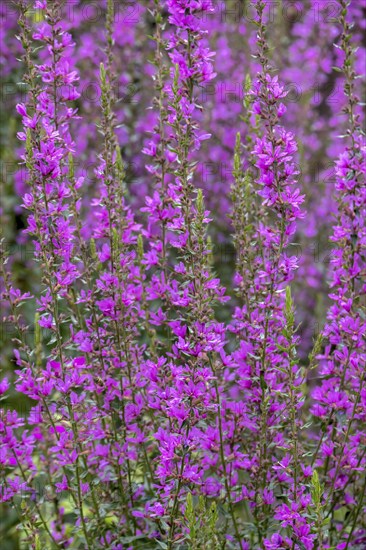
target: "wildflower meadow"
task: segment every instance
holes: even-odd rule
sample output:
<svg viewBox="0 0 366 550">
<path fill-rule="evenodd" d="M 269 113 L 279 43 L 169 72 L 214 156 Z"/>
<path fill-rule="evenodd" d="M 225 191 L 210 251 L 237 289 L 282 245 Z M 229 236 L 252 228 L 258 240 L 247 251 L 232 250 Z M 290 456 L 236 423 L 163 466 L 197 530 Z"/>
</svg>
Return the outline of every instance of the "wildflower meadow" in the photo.
<svg viewBox="0 0 366 550">
<path fill-rule="evenodd" d="M 366 142 L 365 138 L 366 0 L 3 0 L 0 9 L 1 22 L 0 353 L 0 545 L 2 550 L 259 550 L 366 550 Z"/>
</svg>

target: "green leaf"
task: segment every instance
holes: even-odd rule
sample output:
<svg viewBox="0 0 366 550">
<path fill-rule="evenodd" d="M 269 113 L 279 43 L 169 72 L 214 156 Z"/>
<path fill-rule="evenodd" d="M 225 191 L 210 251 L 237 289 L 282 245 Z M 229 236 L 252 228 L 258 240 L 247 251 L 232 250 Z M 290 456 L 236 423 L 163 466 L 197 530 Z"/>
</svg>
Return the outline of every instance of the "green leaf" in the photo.
<svg viewBox="0 0 366 550">
<path fill-rule="evenodd" d="M 103 63 L 101 61 L 100 66 L 100 79 L 103 87 L 104 86 L 106 85 L 106 73 L 105 68 Z"/>
<path fill-rule="evenodd" d="M 71 180 L 75 179 L 74 178 L 74 161 L 73 156 L 71 152 L 69 152 L 68 157 L 68 178 Z"/>
</svg>

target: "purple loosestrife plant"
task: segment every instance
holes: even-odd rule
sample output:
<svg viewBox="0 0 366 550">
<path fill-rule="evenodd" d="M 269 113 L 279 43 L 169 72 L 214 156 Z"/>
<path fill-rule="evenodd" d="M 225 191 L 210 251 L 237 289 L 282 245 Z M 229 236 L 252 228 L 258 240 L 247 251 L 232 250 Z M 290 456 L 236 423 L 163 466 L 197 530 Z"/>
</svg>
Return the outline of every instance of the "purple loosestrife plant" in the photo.
<svg viewBox="0 0 366 550">
<path fill-rule="evenodd" d="M 166 394 L 159 406 L 169 419 L 168 427 L 161 426 L 155 436 L 160 444 L 159 464 L 156 471 L 161 483 L 161 498 L 167 507 L 169 531 L 168 548 L 179 542 L 184 534 L 177 526 L 188 487 L 193 493 L 205 490 L 205 464 L 203 459 L 205 427 L 214 421 L 219 406 L 216 401 L 219 397 L 213 364 L 213 355 L 222 352 L 224 327 L 214 320 L 213 309 L 214 304 L 224 300 L 223 289 L 211 273 L 206 235 L 206 227 L 209 220 L 203 201 L 202 192 L 194 189 L 193 180 L 195 166 L 191 153 L 199 150 L 201 141 L 210 137 L 202 134 L 197 123 L 196 114 L 200 107 L 195 96 L 196 86 L 212 79 L 214 75 L 211 61 L 212 53 L 202 45 L 203 32 L 201 28 L 200 16 L 212 8 L 209 2 L 180 2 L 168 1 L 167 5 L 171 27 L 171 34 L 166 45 L 171 62 L 170 80 L 164 88 L 165 98 L 162 94 L 162 84 L 160 80 L 160 123 L 157 143 L 151 142 L 149 154 L 155 156 L 161 145 L 167 144 L 167 160 L 157 158 L 157 168 L 153 171 L 158 177 L 158 190 L 153 200 L 149 200 L 147 210 L 158 210 L 166 165 L 170 178 L 168 195 L 171 205 L 163 219 L 162 244 L 163 260 L 166 265 L 165 247 L 165 228 L 169 233 L 170 248 L 176 251 L 177 263 L 173 272 L 168 275 L 165 264 L 162 273 L 167 287 L 170 315 L 171 347 Z M 159 38 L 157 34 L 157 78 L 161 78 Z M 169 101 L 167 110 L 163 109 L 162 102 L 167 97 Z"/>
<path fill-rule="evenodd" d="M 299 21 L 293 2 L 216 3 L 209 0 L 157 0 L 124 5 L 108 0 L 97 5 L 76 1 L 70 14 L 70 3 L 19 0 L 19 44 L 6 48 L 2 57 L 15 79 L 13 52 L 23 49 L 23 79 L 27 92 L 16 108 L 20 149 L 5 155 L 20 158 L 22 170 L 15 177 L 16 195 L 6 185 L 0 213 L 5 221 L 15 213 L 13 243 L 33 242 L 32 261 L 19 261 L 19 249 L 13 254 L 7 239 L 13 228 L 1 227 L 0 283 L 2 363 L 12 343 L 13 359 L 0 375 L 0 528 L 11 548 L 143 550 L 283 550 L 362 550 L 365 545 L 365 203 L 365 151 L 362 104 L 357 98 L 364 84 L 357 76 L 364 52 L 360 45 L 362 7 L 339 0 L 338 24 L 315 2 L 305 2 Z M 328 303 L 319 277 L 309 290 L 313 274 L 326 274 L 326 266 L 315 266 L 307 250 L 302 258 L 295 241 L 321 232 L 333 217 L 329 307 L 325 325 L 310 354 L 308 326 L 322 310 L 304 312 L 305 296 Z M 336 182 L 328 182 L 326 196 L 313 204 L 323 187 L 311 183 L 318 155 L 326 166 L 325 152 L 336 161 Z M 325 107 L 326 85 L 344 79 L 345 118 L 340 122 L 336 104 Z M 308 75 L 319 71 L 321 105 L 311 102 Z M 287 91 L 293 77 L 304 87 L 302 99 L 294 106 Z M 98 106 L 82 92 L 89 80 L 97 80 Z M 227 261 L 220 247 L 232 240 L 236 256 Z M 125 85 L 135 85 L 138 102 L 126 101 Z M 13 12 L 5 24 L 5 35 L 10 37 L 15 19 Z M 94 175 L 86 174 L 82 164 L 94 158 Z M 234 156 L 234 170 L 227 178 L 223 174 Z M 338 125 L 348 143 L 334 139 Z M 90 8 L 94 23 L 87 22 L 85 9 Z M 303 59 L 308 70 L 298 74 Z M 231 199 L 233 213 L 225 217 Z"/>
<path fill-rule="evenodd" d="M 231 405 L 231 424 L 235 427 L 235 417 L 240 418 L 241 427 L 251 434 L 244 443 L 242 452 L 237 444 L 240 434 L 233 431 L 233 449 L 237 448 L 238 463 L 232 477 L 236 492 L 240 492 L 241 478 L 238 472 L 249 473 L 248 482 L 244 482 L 241 498 L 249 504 L 250 516 L 256 527 L 256 536 L 253 531 L 249 539 L 271 549 L 274 537 L 278 544 L 291 544 L 297 549 L 301 543 L 311 547 L 313 538 L 306 517 L 309 500 L 304 477 L 299 438 L 301 405 L 304 399 L 300 386 L 304 378 L 296 358 L 297 339 L 295 333 L 292 299 L 288 285 L 297 266 L 297 257 L 289 255 L 291 240 L 295 232 L 297 220 L 303 216 L 300 208 L 303 198 L 296 186 L 296 171 L 294 157 L 297 148 L 293 135 L 285 130 L 278 122 L 287 110 L 281 100 L 287 95 L 270 68 L 264 20 L 265 2 L 257 2 L 258 58 L 262 68 L 252 89 L 253 102 L 245 101 L 262 122 L 249 161 L 254 166 L 242 172 L 240 160 L 240 139 L 237 145 L 234 168 L 235 184 L 233 194 L 235 201 L 233 218 L 238 249 L 237 293 L 244 304 L 236 312 L 232 329 L 237 336 L 240 344 L 234 355 L 236 362 L 235 378 L 240 390 L 236 398 L 243 402 L 241 407 Z M 276 527 L 284 527 L 290 537 L 281 537 L 282 529 L 270 539 L 264 538 Z M 252 200 L 257 206 L 253 213 L 245 202 Z"/>
<path fill-rule="evenodd" d="M 77 372 L 75 362 L 67 353 L 67 340 L 63 336 L 70 318 L 60 305 L 64 300 L 72 308 L 71 287 L 79 276 L 78 267 L 74 261 L 75 250 L 73 245 L 74 223 L 70 210 L 71 186 L 67 176 L 67 158 L 74 147 L 68 129 L 70 119 L 76 116 L 76 111 L 67 103 L 79 97 L 73 85 L 76 80 L 76 73 L 70 70 L 63 56 L 64 49 L 72 47 L 70 35 L 62 30 L 58 3 L 51 7 L 35 5 L 44 9 L 44 21 L 33 36 L 34 40 L 41 41 L 48 53 L 47 59 L 41 65 L 33 64 L 33 52 L 27 18 L 27 4 L 20 3 L 21 39 L 25 53 L 25 60 L 28 71 L 29 99 L 27 105 L 19 104 L 17 109 L 23 120 L 24 131 L 17 136 L 25 143 L 24 161 L 28 170 L 29 192 L 23 197 L 23 204 L 29 211 L 27 232 L 34 238 L 35 255 L 41 266 L 42 289 L 38 297 L 35 333 L 37 337 L 36 350 L 22 357 L 18 349 L 14 351 L 18 368 L 16 389 L 37 403 L 27 420 L 43 451 L 39 459 L 51 480 L 59 468 L 64 468 L 64 478 L 79 514 L 86 541 L 87 537 L 82 500 L 82 493 L 86 484 L 80 477 L 80 453 L 81 438 L 78 426 L 78 412 L 73 408 L 77 400 L 77 394 L 69 388 L 74 388 L 84 380 Z M 62 524 L 62 509 L 56 504 L 56 521 L 47 530 L 56 546 L 65 533 Z M 40 328 L 50 330 L 50 354 L 44 365 L 42 359 Z M 18 463 L 19 470 L 26 476 L 23 465 Z M 36 530 L 30 529 L 31 537 L 36 536 Z M 20 349 L 27 352 L 27 348 L 24 343 Z M 57 404 L 53 399 L 55 392 L 58 397 Z M 43 517 L 41 511 L 37 509 L 39 517 Z M 68 465 L 72 473 L 65 471 Z"/>
<path fill-rule="evenodd" d="M 329 539 L 331 543 L 339 542 L 338 548 L 350 548 L 365 544 L 365 525 L 356 526 L 365 509 L 365 388 L 366 336 L 365 313 L 365 253 L 366 239 L 365 212 L 366 199 L 365 171 L 366 153 L 364 136 L 356 109 L 359 102 L 355 93 L 354 48 L 349 20 L 348 3 L 342 0 L 340 4 L 341 10 L 339 21 L 342 31 L 338 47 L 343 53 L 343 63 L 340 69 L 344 77 L 344 91 L 347 101 L 344 111 L 347 117 L 348 127 L 345 137 L 349 141 L 345 151 L 341 153 L 336 163 L 335 195 L 337 202 L 337 212 L 331 240 L 335 244 L 331 264 L 330 297 L 332 301 L 323 333 L 328 342 L 324 352 L 319 358 L 319 375 L 321 382 L 312 392 L 312 416 L 321 422 L 321 433 L 312 459 L 320 474 L 320 478 L 324 485 L 323 515 L 328 521 Z M 318 548 L 325 548 L 324 534 L 319 525 Z M 338 513 L 342 508 L 349 509 L 348 517 Z"/>
</svg>

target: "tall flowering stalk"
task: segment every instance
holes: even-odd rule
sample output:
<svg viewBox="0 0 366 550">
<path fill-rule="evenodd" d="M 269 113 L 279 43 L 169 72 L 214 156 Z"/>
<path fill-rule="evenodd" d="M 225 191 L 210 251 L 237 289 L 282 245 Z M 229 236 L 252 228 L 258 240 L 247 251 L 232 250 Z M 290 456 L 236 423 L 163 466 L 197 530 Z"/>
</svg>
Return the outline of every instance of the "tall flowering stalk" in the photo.
<svg viewBox="0 0 366 550">
<path fill-rule="evenodd" d="M 112 85 L 115 79 L 112 66 L 113 3 L 108 1 L 107 14 L 107 67 L 101 64 L 100 71 L 103 149 L 97 171 L 100 185 L 99 196 L 93 203 L 96 221 L 92 232 L 91 251 L 94 260 L 88 280 L 88 290 L 80 292 L 79 303 L 84 304 L 87 315 L 84 329 L 75 335 L 76 342 L 82 345 L 94 377 L 89 379 L 90 403 L 90 413 L 96 426 L 93 433 L 94 444 L 89 456 L 88 467 L 94 469 L 104 481 L 103 491 L 105 499 L 122 505 L 123 514 L 116 526 L 104 536 L 104 543 L 109 543 L 118 536 L 139 536 L 140 526 L 134 509 L 145 491 L 145 486 L 136 482 L 141 462 L 144 468 L 150 469 L 146 448 L 146 429 L 149 423 L 143 424 L 143 400 L 138 382 L 138 366 L 143 360 L 144 345 L 140 333 L 141 326 L 146 329 L 145 312 L 140 305 L 144 291 L 140 285 L 143 278 L 142 260 L 144 256 L 142 244 L 137 235 L 140 225 L 136 223 L 126 198 L 125 168 L 115 131 L 116 120 L 113 108 L 114 100 Z M 153 475 L 149 472 L 150 483 Z"/>
<path fill-rule="evenodd" d="M 76 365 L 67 351 L 68 343 L 63 335 L 70 318 L 62 306 L 63 300 L 72 308 L 71 288 L 79 276 L 78 267 L 74 260 L 75 249 L 73 242 L 75 227 L 70 209 L 71 185 L 67 177 L 67 160 L 74 146 L 69 133 L 69 121 L 76 116 L 76 111 L 68 103 L 78 97 L 74 84 L 77 79 L 76 73 L 70 69 L 64 58 L 64 51 L 72 47 L 71 36 L 62 30 L 60 6 L 57 2 L 48 7 L 46 2 L 36 2 L 34 7 L 44 12 L 44 21 L 32 37 L 43 44 L 48 54 L 42 65 L 35 65 L 32 58 L 33 53 L 27 19 L 27 3 L 20 2 L 21 39 L 25 52 L 25 59 L 28 71 L 27 82 L 30 88 L 28 105 L 19 104 L 16 109 L 22 117 L 24 131 L 17 135 L 25 144 L 24 161 L 28 170 L 29 192 L 23 197 L 23 206 L 29 210 L 27 233 L 33 237 L 36 257 L 40 261 L 42 277 L 42 293 L 39 297 L 35 331 L 39 335 L 41 327 L 51 332 L 51 355 L 44 366 L 42 355 L 42 340 L 38 337 L 36 355 L 21 357 L 19 351 L 15 351 L 18 369 L 17 390 L 39 403 L 27 422 L 36 427 L 44 425 L 50 434 L 39 433 L 40 445 L 45 448 L 42 459 L 51 479 L 59 467 L 64 470 L 64 478 L 78 512 L 86 545 L 90 547 L 85 518 L 82 495 L 85 485 L 82 480 L 80 466 L 81 438 L 76 408 L 76 395 L 71 389 L 81 383 L 82 379 L 75 369 Z M 64 535 L 61 525 L 61 511 L 56 504 L 57 519 L 51 537 L 57 545 Z M 56 391 L 59 395 L 58 406 L 51 402 Z M 73 474 L 66 472 L 67 465 Z M 70 443 L 74 450 L 69 452 Z"/>
<path fill-rule="evenodd" d="M 165 62 L 164 55 L 166 51 L 166 39 L 164 33 L 166 22 L 163 17 L 163 7 L 159 1 L 155 0 L 153 13 L 156 27 L 154 35 L 155 47 L 155 55 L 154 60 L 155 70 L 154 81 L 155 89 L 154 106 L 157 110 L 158 116 L 151 138 L 148 144 L 142 151 L 149 156 L 152 162 L 146 166 L 147 171 L 154 176 L 154 193 L 152 197 L 147 197 L 145 210 L 149 215 L 150 245 L 151 249 L 150 254 L 151 260 L 148 266 L 159 265 L 163 273 L 163 285 L 167 275 L 167 266 L 168 262 L 167 251 L 167 225 L 173 218 L 175 212 L 169 192 L 168 179 L 169 163 L 175 160 L 176 155 L 169 146 L 167 135 L 167 120 L 168 116 L 166 80 L 168 76 L 168 68 Z"/>
<path fill-rule="evenodd" d="M 192 154 L 199 149 L 201 141 L 210 137 L 202 134 L 197 123 L 198 100 L 195 96 L 195 87 L 214 77 L 211 61 L 212 53 L 202 45 L 203 33 L 200 17 L 212 8 L 208 2 L 183 2 L 167 1 L 167 5 L 171 27 L 167 46 L 172 65 L 170 82 L 163 88 L 169 103 L 167 114 L 160 106 L 161 129 L 167 137 L 160 136 L 155 150 L 159 151 L 165 140 L 168 150 L 168 170 L 170 179 L 168 195 L 171 205 L 166 228 L 170 234 L 170 247 L 178 256 L 174 272 L 168 275 L 167 284 L 172 352 L 164 375 L 169 379 L 162 383 L 167 386 L 164 399 L 159 399 L 159 409 L 166 413 L 170 424 L 159 429 L 155 436 L 160 445 L 159 462 L 156 472 L 161 484 L 161 499 L 166 502 L 169 529 L 168 538 L 168 548 L 172 548 L 183 536 L 181 529 L 176 531 L 187 489 L 195 492 L 204 486 L 205 465 L 202 461 L 204 428 L 215 411 L 214 374 L 210 356 L 223 348 L 223 327 L 214 320 L 213 305 L 222 298 L 223 292 L 217 279 L 212 276 L 208 259 L 209 252 L 206 237 L 208 214 L 204 207 L 202 192 L 195 189 L 193 182 L 195 164 L 192 159 Z M 153 170 L 162 179 L 167 161 L 159 162 L 157 158 L 157 170 Z M 169 128 L 163 130 L 162 124 Z"/>
<path fill-rule="evenodd" d="M 312 537 L 306 518 L 307 498 L 304 491 L 299 434 L 300 422 L 299 413 L 303 399 L 300 388 L 303 377 L 296 360 L 296 340 L 291 296 L 287 287 L 297 266 L 297 258 L 289 255 L 289 247 L 296 228 L 296 221 L 303 216 L 300 208 L 303 198 L 296 186 L 296 171 L 293 158 L 297 148 L 292 134 L 285 131 L 278 121 L 287 110 L 281 101 L 286 95 L 277 77 L 273 77 L 269 62 L 264 20 L 265 3 L 260 1 L 256 3 L 258 34 L 258 59 L 262 68 L 252 89 L 254 113 L 261 119 L 261 127 L 249 160 L 254 164 L 255 170 L 249 169 L 243 172 L 240 165 L 240 145 L 238 141 L 234 170 L 235 179 L 234 196 L 238 201 L 234 210 L 234 225 L 243 233 L 244 220 L 238 218 L 245 206 L 243 200 L 256 200 L 261 203 L 259 220 L 249 216 L 245 231 L 248 235 L 237 236 L 239 270 L 235 279 L 244 305 L 237 309 L 232 329 L 240 341 L 239 349 L 234 352 L 236 367 L 235 377 L 243 403 L 239 417 L 242 425 L 252 436 L 243 440 L 242 467 L 235 467 L 236 493 L 239 489 L 238 471 L 249 472 L 249 482 L 245 483 L 241 498 L 249 502 L 256 527 L 258 544 L 263 548 L 280 548 L 284 543 L 298 549 L 300 544 L 311 545 Z M 265 536 L 275 530 L 275 525 L 285 527 L 289 537 L 282 537 L 280 530 L 269 539 Z M 248 195 L 251 188 L 255 190 L 258 199 L 251 199 Z M 239 441 L 239 434 L 234 432 L 233 445 Z M 230 416 L 233 424 L 236 414 L 233 408 Z M 280 495 L 285 496 L 285 503 L 281 504 Z M 253 533 L 249 539 L 254 543 Z"/>
<path fill-rule="evenodd" d="M 343 65 L 339 70 L 344 74 L 344 93 L 347 101 L 344 110 L 348 121 L 346 150 L 340 155 L 336 163 L 335 195 L 338 207 L 337 215 L 331 240 L 335 245 L 331 262 L 330 297 L 332 301 L 324 331 L 328 344 L 319 362 L 320 383 L 312 392 L 312 413 L 315 419 L 321 422 L 321 432 L 313 459 L 324 485 L 323 514 L 329 521 L 329 543 L 340 542 L 343 548 L 350 548 L 365 544 L 365 526 L 356 529 L 357 522 L 364 509 L 365 487 L 365 397 L 366 328 L 365 319 L 365 298 L 366 196 L 365 173 L 366 150 L 364 136 L 356 109 L 359 102 L 355 94 L 354 48 L 352 44 L 351 24 L 348 19 L 348 2 L 341 0 L 339 4 L 341 9 L 339 21 L 342 31 L 339 47 L 343 53 Z M 336 511 L 344 507 L 350 511 L 347 518 L 338 519 Z M 318 532 L 319 548 L 324 548 L 324 533 Z"/>
</svg>

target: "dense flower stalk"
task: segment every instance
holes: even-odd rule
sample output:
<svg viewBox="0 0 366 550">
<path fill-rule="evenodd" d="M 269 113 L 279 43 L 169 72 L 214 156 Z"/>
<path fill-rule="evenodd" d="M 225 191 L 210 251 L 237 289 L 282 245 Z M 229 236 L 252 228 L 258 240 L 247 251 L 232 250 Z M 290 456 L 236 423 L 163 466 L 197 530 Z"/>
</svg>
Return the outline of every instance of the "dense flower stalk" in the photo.
<svg viewBox="0 0 366 550">
<path fill-rule="evenodd" d="M 312 415 L 322 422 L 322 433 L 313 459 L 321 474 L 325 492 L 324 514 L 330 521 L 330 541 L 346 541 L 342 547 L 348 548 L 365 541 L 365 529 L 355 530 L 358 515 L 362 514 L 365 484 L 361 473 L 365 466 L 365 457 L 362 449 L 365 444 L 365 357 L 366 327 L 364 318 L 365 274 L 365 240 L 366 236 L 365 215 L 365 167 L 366 153 L 364 137 L 361 129 L 359 116 L 356 111 L 358 100 L 355 94 L 354 49 L 352 42 L 351 26 L 348 20 L 348 2 L 341 1 L 340 23 L 342 30 L 339 47 L 345 55 L 341 69 L 344 76 L 344 93 L 348 101 L 344 111 L 347 116 L 348 126 L 346 137 L 349 142 L 345 151 L 341 153 L 336 163 L 335 195 L 337 202 L 337 215 L 331 239 L 335 244 L 331 264 L 330 297 L 332 301 L 324 331 L 328 344 L 319 362 L 320 383 L 313 391 Z M 358 502 L 346 522 L 338 522 L 336 512 L 341 506 L 350 507 L 353 498 L 349 491 L 351 483 L 356 493 Z M 319 547 L 323 547 L 323 535 L 319 532 Z"/>
<path fill-rule="evenodd" d="M 182 533 L 176 533 L 176 522 L 182 511 L 182 504 L 188 487 L 193 491 L 202 489 L 205 485 L 202 458 L 202 442 L 204 435 L 200 423 L 207 423 L 215 410 L 211 400 L 213 396 L 213 372 L 209 362 L 209 355 L 213 352 L 220 352 L 223 347 L 223 327 L 213 320 L 213 304 L 222 298 L 223 292 L 217 279 L 213 278 L 209 265 L 206 232 L 209 214 L 205 210 L 201 191 L 196 192 L 193 181 L 195 167 L 191 154 L 199 149 L 201 141 L 209 137 L 202 134 L 197 123 L 196 112 L 198 108 L 195 87 L 213 78 L 211 52 L 202 46 L 203 33 L 199 16 L 210 9 L 209 3 L 184 2 L 169 2 L 167 3 L 171 33 L 166 46 L 171 60 L 171 78 L 162 91 L 162 82 L 158 83 L 159 90 L 160 121 L 158 142 L 150 144 L 150 154 L 154 155 L 166 144 L 166 160 L 157 158 L 156 167 L 153 171 L 158 176 L 158 191 L 146 209 L 154 215 L 153 220 L 163 220 L 162 244 L 163 258 L 166 263 L 165 248 L 167 242 L 178 257 L 174 272 L 167 275 L 166 264 L 160 278 L 167 284 L 167 300 L 169 308 L 172 353 L 167 366 L 170 371 L 168 382 L 164 381 L 166 397 L 160 399 L 159 410 L 168 415 L 170 425 L 160 428 L 155 436 L 160 444 L 159 464 L 156 471 L 161 484 L 161 497 L 167 504 L 169 526 L 168 545 L 169 549 L 182 538 Z M 157 35 L 157 45 L 158 79 L 162 77 L 160 63 L 160 39 Z M 161 200 L 166 171 L 170 175 L 169 190 Z M 162 210 L 160 201 L 165 199 L 169 197 L 170 208 Z M 164 110 L 162 103 L 165 97 L 169 99 L 168 112 Z M 166 241 L 165 227 L 170 234 Z"/>
<path fill-rule="evenodd" d="M 241 202 L 243 208 L 234 210 L 234 223 L 242 232 L 237 238 L 238 252 L 238 272 L 236 278 L 238 293 L 244 303 L 236 312 L 233 330 L 240 339 L 240 347 L 234 354 L 237 365 L 236 375 L 244 403 L 241 413 L 243 425 L 253 434 L 244 449 L 242 470 L 250 472 L 250 478 L 242 497 L 250 503 L 256 525 L 259 544 L 269 548 L 288 543 L 279 534 L 273 535 L 271 540 L 264 539 L 267 533 L 273 531 L 273 520 L 289 530 L 295 549 L 300 544 L 311 544 L 310 527 L 305 519 L 307 500 L 300 480 L 303 476 L 300 460 L 299 433 L 299 410 L 303 399 L 299 387 L 303 378 L 296 359 L 296 342 L 292 303 L 288 287 L 285 300 L 285 291 L 297 266 L 297 258 L 289 255 L 289 247 L 296 228 L 296 221 L 303 216 L 300 208 L 303 198 L 296 186 L 296 172 L 294 157 L 297 148 L 293 135 L 285 130 L 278 121 L 287 111 L 282 101 L 286 94 L 277 77 L 271 75 L 265 31 L 264 16 L 265 2 L 257 2 L 259 61 L 262 67 L 252 90 L 254 102 L 252 108 L 262 122 L 250 159 L 256 170 L 241 171 L 239 141 L 235 161 L 234 174 L 236 178 L 234 196 L 237 200 L 258 202 L 259 216 L 248 214 L 249 223 L 243 231 L 244 223 L 236 217 L 246 210 L 245 202 Z M 286 496 L 286 503 L 281 505 L 276 499 L 279 493 Z M 250 194 L 254 189 L 258 198 L 251 198 Z"/>
</svg>

